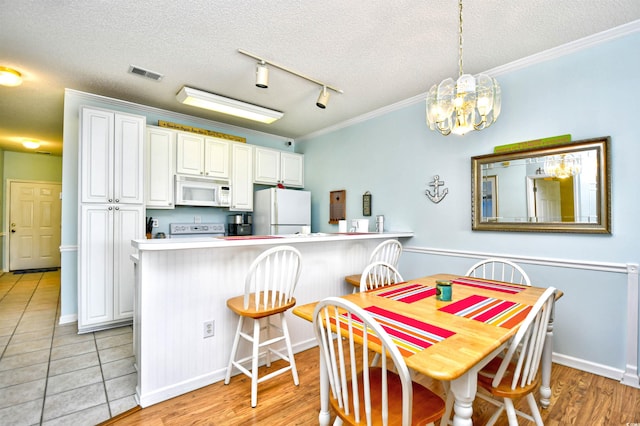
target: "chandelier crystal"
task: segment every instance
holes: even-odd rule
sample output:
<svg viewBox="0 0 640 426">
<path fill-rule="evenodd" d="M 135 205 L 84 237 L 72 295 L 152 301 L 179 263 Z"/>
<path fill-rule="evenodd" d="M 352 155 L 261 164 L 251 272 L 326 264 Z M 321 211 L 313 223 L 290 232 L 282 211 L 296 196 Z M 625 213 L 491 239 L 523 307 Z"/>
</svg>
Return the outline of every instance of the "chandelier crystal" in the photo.
<svg viewBox="0 0 640 426">
<path fill-rule="evenodd" d="M 544 171 L 546 175 L 558 178 L 563 179 L 579 174 L 581 171 L 581 163 L 580 158 L 569 154 L 562 154 L 557 156 L 550 156 L 546 158 L 544 165 Z"/>
<path fill-rule="evenodd" d="M 501 93 L 499 85 L 495 79 L 485 74 L 478 74 L 474 76 L 467 74 L 463 74 L 463 33 L 462 0 L 459 0 L 459 77 L 456 82 L 451 78 L 444 79 L 439 85 L 434 84 L 429 90 L 426 101 L 426 119 L 431 130 L 437 130 L 445 136 L 452 133 L 462 135 L 473 130 L 482 130 L 492 125 L 498 118 L 501 108 Z"/>
</svg>

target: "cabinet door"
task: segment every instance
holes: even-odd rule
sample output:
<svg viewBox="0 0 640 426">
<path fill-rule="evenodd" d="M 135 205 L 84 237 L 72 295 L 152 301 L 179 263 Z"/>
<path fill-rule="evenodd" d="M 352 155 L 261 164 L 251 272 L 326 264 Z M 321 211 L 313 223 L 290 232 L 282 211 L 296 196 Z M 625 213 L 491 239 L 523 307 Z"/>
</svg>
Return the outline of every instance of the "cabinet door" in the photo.
<svg viewBox="0 0 640 426">
<path fill-rule="evenodd" d="M 120 114 L 115 114 L 114 161 L 114 190 L 113 197 L 115 203 L 140 204 L 144 202 L 143 191 L 144 186 L 143 181 L 143 169 L 144 135 L 146 120 L 144 117 Z"/>
<path fill-rule="evenodd" d="M 79 144 L 80 154 L 80 174 L 81 202 L 106 203 L 112 201 L 113 193 L 113 151 L 114 129 L 114 114 L 107 111 L 88 108 L 81 108 L 81 136 Z"/>
<path fill-rule="evenodd" d="M 232 173 L 231 182 L 232 182 L 230 211 L 253 211 L 253 146 L 242 143 L 232 143 Z"/>
<path fill-rule="evenodd" d="M 143 206 L 121 205 L 115 207 L 114 213 L 113 230 L 113 320 L 121 320 L 133 317 L 133 297 L 135 281 L 134 265 L 129 256 L 135 252 L 130 240 L 144 238 Z"/>
<path fill-rule="evenodd" d="M 145 203 L 148 208 L 165 209 L 172 209 L 175 207 L 174 202 L 174 173 L 175 131 L 149 126 L 147 128 L 147 136 L 145 142 Z"/>
<path fill-rule="evenodd" d="M 84 204 L 81 208 L 80 213 L 81 229 L 79 253 L 79 329 L 113 320 L 113 221 L 114 205 Z"/>
<path fill-rule="evenodd" d="M 255 147 L 254 180 L 255 183 L 276 185 L 279 181 L 280 167 L 280 151 L 266 148 Z"/>
<path fill-rule="evenodd" d="M 187 133 L 177 133 L 177 141 L 176 156 L 177 160 L 176 165 L 176 173 L 183 174 L 200 176 L 203 174 L 204 160 L 204 137 Z"/>
<path fill-rule="evenodd" d="M 206 137 L 204 141 L 205 162 L 204 167 L 204 175 L 210 177 L 225 179 L 229 179 L 229 142 L 223 139 L 217 138 Z"/>
<path fill-rule="evenodd" d="M 287 186 L 300 187 L 304 187 L 304 155 L 290 152 L 281 152 L 281 163 L 280 178 L 282 183 Z"/>
</svg>

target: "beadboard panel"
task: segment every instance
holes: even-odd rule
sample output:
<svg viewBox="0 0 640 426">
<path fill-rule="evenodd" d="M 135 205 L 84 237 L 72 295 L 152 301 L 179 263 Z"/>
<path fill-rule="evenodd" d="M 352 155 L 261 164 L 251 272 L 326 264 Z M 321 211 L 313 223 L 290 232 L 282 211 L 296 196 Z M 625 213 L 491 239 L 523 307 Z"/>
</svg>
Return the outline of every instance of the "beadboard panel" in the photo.
<svg viewBox="0 0 640 426">
<path fill-rule="evenodd" d="M 136 258 L 136 312 L 134 324 L 134 342 L 138 375 L 137 398 L 140 405 L 145 407 L 223 379 L 238 319 L 226 306 L 226 299 L 243 294 L 245 274 L 254 258 L 272 245 L 255 245 L 211 247 L 195 249 L 140 251 Z M 367 262 L 370 254 L 381 239 L 337 239 L 333 241 L 291 243 L 302 253 L 302 266 L 300 278 L 294 294 L 298 304 L 310 303 L 329 296 L 343 295 L 353 291 L 344 281 L 344 276 L 361 272 Z M 316 344 L 311 324 L 287 312 L 287 320 L 296 353 Z M 204 321 L 215 321 L 215 336 L 203 338 Z M 250 347 L 241 347 L 240 357 L 250 354 Z M 247 331 L 252 325 L 247 320 Z"/>
</svg>

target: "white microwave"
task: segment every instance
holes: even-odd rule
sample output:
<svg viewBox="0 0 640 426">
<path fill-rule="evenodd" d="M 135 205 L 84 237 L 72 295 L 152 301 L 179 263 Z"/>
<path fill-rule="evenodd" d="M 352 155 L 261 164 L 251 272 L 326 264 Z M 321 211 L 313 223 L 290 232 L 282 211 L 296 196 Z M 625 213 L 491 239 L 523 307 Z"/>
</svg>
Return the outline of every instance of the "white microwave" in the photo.
<svg viewBox="0 0 640 426">
<path fill-rule="evenodd" d="M 176 183 L 175 188 L 176 194 L 175 205 L 201 206 L 226 207 L 230 207 L 230 196 L 231 188 L 229 184 L 211 179 L 176 175 Z"/>
</svg>

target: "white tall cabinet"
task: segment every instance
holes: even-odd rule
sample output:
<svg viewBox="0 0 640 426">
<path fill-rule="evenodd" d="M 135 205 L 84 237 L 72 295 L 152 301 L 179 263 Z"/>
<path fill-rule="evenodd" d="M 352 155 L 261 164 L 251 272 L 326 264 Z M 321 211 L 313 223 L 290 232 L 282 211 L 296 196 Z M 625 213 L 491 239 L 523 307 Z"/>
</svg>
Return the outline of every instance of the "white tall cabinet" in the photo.
<svg viewBox="0 0 640 426">
<path fill-rule="evenodd" d="M 79 182 L 80 190 L 78 268 L 78 331 L 85 332 L 117 326 L 131 322 L 133 314 L 134 266 L 129 257 L 134 251 L 130 240 L 144 238 L 143 164 L 145 117 L 94 108 L 84 107 L 81 111 Z"/>
</svg>

